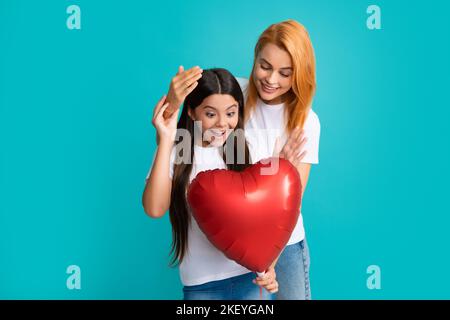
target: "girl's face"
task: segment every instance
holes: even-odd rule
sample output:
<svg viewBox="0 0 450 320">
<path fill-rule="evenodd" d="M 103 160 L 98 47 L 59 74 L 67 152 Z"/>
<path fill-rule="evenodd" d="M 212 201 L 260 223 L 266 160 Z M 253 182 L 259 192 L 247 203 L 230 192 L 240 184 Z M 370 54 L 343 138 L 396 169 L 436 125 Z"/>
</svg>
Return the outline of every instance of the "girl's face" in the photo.
<svg viewBox="0 0 450 320">
<path fill-rule="evenodd" d="M 188 109 L 188 115 L 195 121 L 201 121 L 203 139 L 202 144 L 204 147 L 209 146 L 219 146 L 223 145 L 231 132 L 237 126 L 239 118 L 238 113 L 239 107 L 238 103 L 231 95 L 225 94 L 213 94 L 204 99 L 200 105 L 194 109 Z"/>
<path fill-rule="evenodd" d="M 253 74 L 255 84 L 260 98 L 268 104 L 281 104 L 284 100 L 284 95 L 292 88 L 292 79 L 293 67 L 291 58 L 288 52 L 271 43 L 267 43 L 259 53 L 256 59 Z"/>
</svg>

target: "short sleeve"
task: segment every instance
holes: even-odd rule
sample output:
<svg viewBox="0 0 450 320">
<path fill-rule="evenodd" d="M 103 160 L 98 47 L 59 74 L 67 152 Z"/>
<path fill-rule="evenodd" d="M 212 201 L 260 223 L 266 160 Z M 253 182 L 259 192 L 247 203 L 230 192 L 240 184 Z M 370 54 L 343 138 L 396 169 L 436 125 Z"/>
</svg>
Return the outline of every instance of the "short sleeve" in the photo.
<svg viewBox="0 0 450 320">
<path fill-rule="evenodd" d="M 320 132 L 321 128 L 319 119 L 316 113 L 311 109 L 305 122 L 304 129 L 305 136 L 307 139 L 304 149 L 306 153 L 305 157 L 301 161 L 302 163 L 319 164 L 319 148 Z"/>
<path fill-rule="evenodd" d="M 175 147 L 173 147 L 171 153 L 170 157 L 169 170 L 169 176 L 171 180 L 173 178 L 174 170 L 174 166 L 176 151 Z M 155 153 L 154 152 L 152 163 L 148 172 L 145 182 L 149 179 L 151 171 L 153 167 L 156 156 L 156 150 Z"/>
</svg>

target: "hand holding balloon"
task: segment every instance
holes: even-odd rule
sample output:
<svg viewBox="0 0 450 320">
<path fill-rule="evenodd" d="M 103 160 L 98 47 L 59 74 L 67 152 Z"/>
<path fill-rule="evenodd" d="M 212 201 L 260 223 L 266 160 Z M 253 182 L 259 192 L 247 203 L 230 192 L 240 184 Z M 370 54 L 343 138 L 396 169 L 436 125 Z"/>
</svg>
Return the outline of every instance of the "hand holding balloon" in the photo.
<svg viewBox="0 0 450 320">
<path fill-rule="evenodd" d="M 273 266 L 271 266 L 266 272 L 262 273 L 257 273 L 258 277 L 252 282 L 264 288 L 271 293 L 276 293 L 278 290 L 278 283 L 276 279 L 276 275 L 275 270 Z"/>
</svg>

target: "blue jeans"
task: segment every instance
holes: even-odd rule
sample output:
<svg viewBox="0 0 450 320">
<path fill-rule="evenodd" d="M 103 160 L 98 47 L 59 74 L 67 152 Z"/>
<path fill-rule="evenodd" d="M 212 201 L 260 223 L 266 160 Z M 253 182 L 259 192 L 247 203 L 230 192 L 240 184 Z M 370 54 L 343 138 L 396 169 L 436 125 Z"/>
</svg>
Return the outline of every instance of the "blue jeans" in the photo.
<svg viewBox="0 0 450 320">
<path fill-rule="evenodd" d="M 275 294 L 277 300 L 311 300 L 311 293 L 309 277 L 310 260 L 309 251 L 306 239 L 303 240 L 294 244 L 286 246 L 281 255 L 275 267 L 276 276 L 279 286 L 278 292 Z"/>
<path fill-rule="evenodd" d="M 262 289 L 262 297 L 260 297 L 260 287 L 251 281 L 257 277 L 254 273 L 248 273 L 222 280 L 208 282 L 204 284 L 191 286 L 183 286 L 184 300 L 261 300 L 273 300 L 273 295 L 263 288 Z"/>
</svg>

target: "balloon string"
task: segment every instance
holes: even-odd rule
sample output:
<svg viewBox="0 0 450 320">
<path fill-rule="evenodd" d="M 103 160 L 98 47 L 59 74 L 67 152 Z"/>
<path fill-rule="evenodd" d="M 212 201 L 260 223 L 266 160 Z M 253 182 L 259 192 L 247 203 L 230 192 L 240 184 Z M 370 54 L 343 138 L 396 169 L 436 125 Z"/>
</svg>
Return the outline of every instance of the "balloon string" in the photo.
<svg viewBox="0 0 450 320">
<path fill-rule="evenodd" d="M 260 300 L 263 300 L 262 293 L 262 286 L 259 286 Z M 258 276 L 257 272 L 254 272 L 256 277 L 258 277 Z"/>
</svg>

